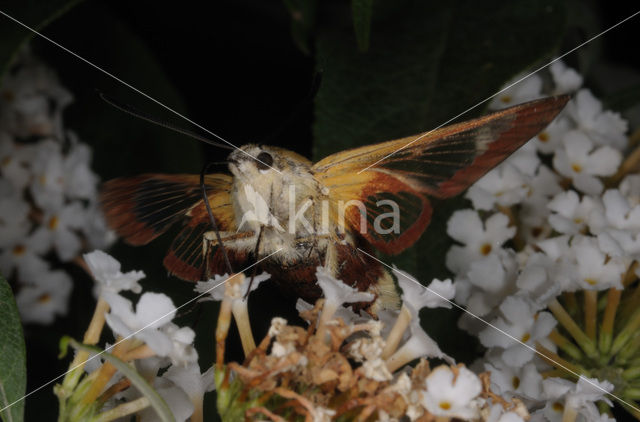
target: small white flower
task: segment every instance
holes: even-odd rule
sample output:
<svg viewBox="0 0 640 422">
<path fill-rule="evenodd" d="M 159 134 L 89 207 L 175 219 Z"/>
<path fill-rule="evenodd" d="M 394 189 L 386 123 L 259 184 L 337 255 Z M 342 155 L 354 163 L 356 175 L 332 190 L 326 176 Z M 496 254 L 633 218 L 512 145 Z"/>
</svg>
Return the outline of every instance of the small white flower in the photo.
<svg viewBox="0 0 640 422">
<path fill-rule="evenodd" d="M 65 156 L 63 165 L 65 177 L 65 192 L 70 198 L 74 198 L 90 200 L 96 200 L 97 192 L 98 177 L 91 169 L 90 165 L 92 156 L 91 148 L 86 144 L 80 142 L 75 133 L 69 131 L 68 136 L 71 141 L 72 145 L 69 151 Z"/>
<path fill-rule="evenodd" d="M 193 345 L 195 338 L 195 333 L 190 327 L 180 327 L 173 323 L 167 323 L 161 330 L 171 339 L 173 347 L 172 348 L 168 355 L 174 366 L 180 366 L 185 367 L 194 363 L 197 363 L 198 355 L 196 350 Z"/>
<path fill-rule="evenodd" d="M 568 267 L 562 263 L 557 262 L 544 253 L 533 253 L 521 267 L 522 268 L 517 280 L 516 284 L 519 289 L 528 293 L 529 298 L 535 303 L 538 309 L 544 308 L 550 300 L 565 290 L 571 290 L 574 271 L 574 266 Z"/>
<path fill-rule="evenodd" d="M 92 203 L 85 209 L 85 215 L 84 224 L 81 230 L 87 242 L 88 249 L 106 249 L 117 240 L 117 236 L 115 232 L 108 227 L 101 208 L 97 203 Z"/>
<path fill-rule="evenodd" d="M 10 181 L 17 191 L 22 191 L 28 184 L 31 178 L 31 171 L 30 164 L 33 158 L 34 148 L 29 145 L 20 145 L 15 143 L 8 134 L 4 132 L 0 132 L 0 175 Z"/>
<path fill-rule="evenodd" d="M 581 199 L 575 191 L 570 190 L 557 194 L 548 204 L 548 208 L 554 212 L 549 218 L 549 223 L 557 232 L 565 234 L 577 234 L 585 229 L 591 213 L 595 211 L 599 211 L 602 207 L 601 203 L 593 198 L 585 195 Z"/>
<path fill-rule="evenodd" d="M 167 378 L 163 377 L 155 378 L 154 388 L 158 394 L 162 397 L 168 406 L 176 422 L 186 422 L 194 411 L 194 407 L 190 399 L 180 386 L 176 385 Z M 139 418 L 140 422 L 158 422 L 158 417 L 157 412 L 152 408 L 147 408 L 141 412 Z"/>
<path fill-rule="evenodd" d="M 503 406 L 499 404 L 496 404 L 491 407 L 488 418 L 487 417 L 486 422 L 523 422 L 526 420 L 515 412 L 510 411 L 506 411 Z M 531 420 L 528 421 L 531 422 Z"/>
<path fill-rule="evenodd" d="M 614 174 L 621 162 L 622 158 L 620 152 L 608 146 L 604 146 L 595 148 L 591 140 L 581 132 L 573 130 L 567 133 L 564 139 L 564 147 L 557 150 L 553 160 L 554 166 L 559 173 L 571 179 L 575 187 L 582 192 L 593 195 L 599 194 L 603 188 L 603 184 L 596 176 L 606 176 Z"/>
<path fill-rule="evenodd" d="M 447 222 L 447 234 L 465 246 L 453 245 L 448 252 L 446 258 L 447 267 L 457 274 L 466 272 L 470 267 L 471 263 L 489 255 L 499 249 L 509 239 L 515 234 L 515 227 L 509 227 L 509 218 L 501 213 L 494 214 L 483 223 L 476 210 L 457 210 Z"/>
<path fill-rule="evenodd" d="M 345 303 L 364 302 L 371 302 L 374 298 L 374 294 L 359 291 L 337 279 L 332 276 L 329 270 L 324 267 L 320 266 L 316 270 L 317 282 L 323 292 L 325 299 L 325 308 L 329 307 L 334 308 L 333 314 L 338 307 Z"/>
<path fill-rule="evenodd" d="M 508 365 L 498 358 L 484 364 L 485 370 L 490 372 L 491 378 L 492 390 L 496 393 L 504 397 L 506 395 L 535 400 L 541 400 L 542 388 L 542 376 L 539 372 L 534 363 L 530 362 L 523 366 L 515 366 Z"/>
<path fill-rule="evenodd" d="M 520 202 L 528 195 L 528 177 L 509 162 L 506 162 L 493 169 L 471 186 L 465 195 L 465 197 L 471 200 L 475 209 L 482 210 L 492 210 L 496 204 L 502 206 L 510 206 Z"/>
<path fill-rule="evenodd" d="M 230 276 L 226 273 L 222 275 L 216 275 L 211 279 L 205 282 L 203 281 L 197 282 L 194 290 L 198 293 L 207 293 L 210 297 L 208 300 L 220 301 L 224 299 L 225 294 L 229 294 L 226 290 L 225 285 Z M 247 291 L 251 282 L 251 277 L 246 277 L 245 275 L 243 282 L 234 284 L 234 290 L 231 294 L 231 297 L 235 300 L 245 301 L 245 298 L 248 292 Z M 255 276 L 251 285 L 251 291 L 254 291 L 263 282 L 271 278 L 270 274 L 264 272 Z"/>
<path fill-rule="evenodd" d="M 619 186 L 620 191 L 628 200 L 632 206 L 639 205 L 640 203 L 640 174 L 628 174 L 622 181 Z"/>
<path fill-rule="evenodd" d="M 416 282 L 414 278 L 410 276 L 404 271 L 394 268 L 394 274 L 396 275 L 398 283 L 403 292 L 402 295 L 403 304 L 410 308 L 413 316 L 417 316 L 418 311 L 424 307 L 435 308 L 440 307 L 451 308 L 450 300 L 455 296 L 455 287 L 450 279 L 442 281 L 435 279 L 426 287 Z"/>
<path fill-rule="evenodd" d="M 467 420 L 473 419 L 479 416 L 477 403 L 474 400 L 480 393 L 482 389 L 481 383 L 479 379 L 475 374 L 464 367 L 460 367 L 456 378 L 450 367 L 442 365 L 436 368 L 430 373 L 426 380 L 426 391 L 422 393 L 422 404 L 429 412 L 437 416 L 456 417 Z"/>
<path fill-rule="evenodd" d="M 601 251 L 595 238 L 585 237 L 577 237 L 572 241 L 571 250 L 575 255 L 577 266 L 576 265 L 577 275 L 576 280 L 578 284 L 582 289 L 593 290 L 600 290 L 614 288 L 622 290 L 622 278 L 626 270 L 626 266 L 622 259 L 618 258 L 608 258 L 606 254 Z"/>
<path fill-rule="evenodd" d="M 130 271 L 126 273 L 121 272 L 121 264 L 114 258 L 102 251 L 97 250 L 90 253 L 83 254 L 83 258 L 97 283 L 94 288 L 94 294 L 99 297 L 103 293 L 108 291 L 115 293 L 125 290 L 130 290 L 135 293 L 140 293 L 142 289 L 138 281 L 146 276 L 143 271 Z"/>
<path fill-rule="evenodd" d="M 530 177 L 535 175 L 541 163 L 541 161 L 537 153 L 536 148 L 533 142 L 527 142 L 510 156 L 507 161 L 509 165 L 513 166 L 524 175 Z"/>
<path fill-rule="evenodd" d="M 598 243 L 601 250 L 610 255 L 616 257 L 621 257 L 636 258 L 640 257 L 640 205 L 636 205 L 632 206 L 626 198 L 616 188 L 605 192 L 602 199 L 604 206 L 589 215 L 589 227 L 592 233 L 598 235 Z"/>
<path fill-rule="evenodd" d="M 68 308 L 68 301 L 73 285 L 71 278 L 63 271 L 58 270 L 42 273 L 37 281 L 37 284 L 31 285 L 23 285 L 20 289 L 16 297 L 16 302 L 20 312 L 21 318 L 24 323 L 35 323 L 47 325 L 52 323 L 57 315 L 66 315 Z"/>
<path fill-rule="evenodd" d="M 0 198 L 0 248 L 15 244 L 21 242 L 28 235 L 31 225 L 27 218 L 31 207 L 18 195 L 8 195 Z"/>
<path fill-rule="evenodd" d="M 572 128 L 572 122 L 563 113 L 557 117 L 543 130 L 537 135 L 531 143 L 543 154 L 550 154 L 555 153 L 556 150 L 562 146 L 562 141 L 567 132 Z"/>
<path fill-rule="evenodd" d="M 410 328 L 411 335 L 407 341 L 387 359 L 387 365 L 393 371 L 416 359 L 423 357 L 439 358 L 453 364 L 455 360 L 442 351 L 437 344 L 424 330 L 420 324 L 419 318 L 412 318 Z"/>
<path fill-rule="evenodd" d="M 85 211 L 81 203 L 76 201 L 69 204 L 65 205 L 59 210 L 46 212 L 43 219 L 43 223 L 37 230 L 41 232 L 48 249 L 53 245 L 61 261 L 68 261 L 76 257 L 81 250 L 82 244 L 76 230 L 84 225 Z"/>
<path fill-rule="evenodd" d="M 634 233 L 640 232 L 640 205 L 636 205 L 632 207 L 628 200 L 623 196 L 619 190 L 615 189 L 610 189 L 605 192 L 602 198 L 604 206 L 604 210 L 605 224 L 610 227 L 621 230 L 625 230 Z M 601 228 L 596 224 L 598 221 L 596 215 L 589 227 L 597 233 Z"/>
<path fill-rule="evenodd" d="M 494 309 L 505 297 L 514 293 L 517 276 L 518 265 L 515 259 L 515 253 L 500 248 L 497 252 L 477 261 L 472 262 L 468 272 L 467 271 L 466 278 L 471 285 L 470 293 L 466 301 L 467 308 L 472 313 L 479 316 L 485 316 Z M 457 289 L 458 280 L 456 280 L 456 293 Z M 456 301 L 460 300 L 456 295 Z"/>
<path fill-rule="evenodd" d="M 62 137 L 62 111 L 72 100 L 71 94 L 61 86 L 55 73 L 30 55 L 29 51 L 23 51 L 19 60 L 21 65 L 15 73 L 9 72 L 5 75 L 1 89 L 0 102 L 0 126 L 6 128 L 16 137 L 25 138 L 31 136 L 53 136 Z"/>
<path fill-rule="evenodd" d="M 574 99 L 567 104 L 567 110 L 568 114 L 575 122 L 579 130 L 589 137 L 595 144 L 600 146 L 607 145 L 622 151 L 627 146 L 627 139 L 625 135 L 627 128 L 627 122 L 621 118 L 619 113 L 615 113 L 608 110 L 603 112 L 601 102 L 594 97 L 590 90 L 585 89 L 581 89 L 576 95 Z"/>
<path fill-rule="evenodd" d="M 555 84 L 554 94 L 559 94 L 572 93 L 578 90 L 583 83 L 583 79 L 581 75 L 573 69 L 565 65 L 560 59 L 551 64 L 549 69 Z"/>
<path fill-rule="evenodd" d="M 4 245 L 5 250 L 0 250 L 0 273 L 9 278 L 15 268 L 19 281 L 35 284 L 48 271 L 49 265 L 40 256 L 46 252 L 47 245 L 42 238 L 42 234 L 36 233 L 24 238 L 15 238 L 10 242 Z"/>
<path fill-rule="evenodd" d="M 199 366 L 196 361 L 184 367 L 172 365 L 163 375 L 163 377 L 171 380 L 174 384 L 182 389 L 188 396 L 194 408 L 201 408 L 204 394 L 215 389 L 214 376 L 215 367 L 211 367 L 201 375 Z"/>
<path fill-rule="evenodd" d="M 511 86 L 495 96 L 489 104 L 488 108 L 492 110 L 497 110 L 539 98 L 542 96 L 542 78 L 536 74 L 534 74 L 521 80 L 525 75 L 519 75 L 515 77 L 504 86 Z"/>
<path fill-rule="evenodd" d="M 606 421 L 610 419 L 603 419 L 595 404 L 596 401 L 603 400 L 611 406 L 611 403 L 606 396 L 607 393 L 613 391 L 613 385 L 606 381 L 601 382 L 596 379 L 591 379 L 581 376 L 577 383 L 558 378 L 548 378 L 542 381 L 544 395 L 548 401 L 543 411 L 544 414 L 549 421 L 556 422 L 560 422 L 564 413 L 570 410 L 574 411 L 578 415 L 583 416 L 585 421 Z"/>
<path fill-rule="evenodd" d="M 36 204 L 41 208 L 45 210 L 54 209 L 60 209 L 64 202 L 65 180 L 67 176 L 64 171 L 64 157 L 63 157 L 60 144 L 50 139 L 39 142 L 36 146 L 36 150 L 32 165 L 34 177 L 31 183 L 31 193 Z"/>
<path fill-rule="evenodd" d="M 110 291 L 105 291 L 103 297 L 110 305 L 110 312 L 105 315 L 106 322 L 115 334 L 125 337 L 133 336 L 143 341 L 159 356 L 168 356 L 173 349 L 172 339 L 160 329 L 175 317 L 176 309 L 169 297 L 163 294 L 146 292 L 140 297 L 134 312 L 131 301 Z"/>
<path fill-rule="evenodd" d="M 498 347 L 504 349 L 501 358 L 507 365 L 515 367 L 521 366 L 533 359 L 535 344 L 548 336 L 557 323 L 551 314 L 547 312 L 536 312 L 535 306 L 529 301 L 521 297 L 511 296 L 506 298 L 499 308 L 502 315 L 492 322 L 492 326 L 485 328 L 479 335 L 480 342 L 486 347 Z M 530 347 L 522 346 L 523 342 Z"/>
<path fill-rule="evenodd" d="M 91 155 L 89 147 L 85 144 L 75 142 L 67 155 L 63 155 L 60 144 L 52 140 L 43 140 L 37 144 L 32 166 L 34 175 L 31 185 L 31 192 L 37 205 L 44 210 L 59 209 L 66 198 L 95 200 L 98 178 L 89 168 Z"/>
</svg>

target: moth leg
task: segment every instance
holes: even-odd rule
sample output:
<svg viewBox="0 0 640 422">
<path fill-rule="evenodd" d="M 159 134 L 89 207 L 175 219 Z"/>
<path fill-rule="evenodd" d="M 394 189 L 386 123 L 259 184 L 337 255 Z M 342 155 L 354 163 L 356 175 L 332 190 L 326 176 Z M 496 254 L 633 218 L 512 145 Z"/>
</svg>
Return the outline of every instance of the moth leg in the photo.
<svg viewBox="0 0 640 422">
<path fill-rule="evenodd" d="M 225 251 L 229 252 L 246 251 L 247 247 L 251 244 L 251 239 L 255 237 L 255 231 L 246 231 L 244 232 L 221 232 L 220 237 L 225 247 Z M 213 267 L 211 259 L 212 259 L 217 248 L 218 240 L 216 233 L 213 231 L 204 232 L 203 239 L 202 255 L 205 259 L 205 275 L 207 280 L 212 276 L 211 271 Z"/>
<path fill-rule="evenodd" d="M 258 234 L 257 239 L 254 250 L 253 256 L 255 261 L 259 261 L 260 246 L 263 232 L 263 226 L 261 226 Z M 251 278 L 246 292 L 244 298 L 246 300 L 252 287 L 253 281 L 257 273 L 258 266 L 254 265 L 252 272 Z"/>
</svg>

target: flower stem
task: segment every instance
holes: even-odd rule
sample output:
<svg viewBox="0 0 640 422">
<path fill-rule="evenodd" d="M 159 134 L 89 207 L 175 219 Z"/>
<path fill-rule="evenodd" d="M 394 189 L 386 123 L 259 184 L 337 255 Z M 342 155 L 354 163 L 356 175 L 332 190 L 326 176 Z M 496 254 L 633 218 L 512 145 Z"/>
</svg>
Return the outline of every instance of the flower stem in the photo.
<svg viewBox="0 0 640 422">
<path fill-rule="evenodd" d="M 563 414 L 562 418 L 562 422 L 575 422 L 577 419 L 578 414 L 577 410 L 573 407 L 567 406 L 565 405 Z"/>
<path fill-rule="evenodd" d="M 628 292 L 625 296 L 625 299 L 622 305 L 620 312 L 620 319 L 625 320 L 628 318 L 631 313 L 640 307 L 640 285 L 638 285 L 630 295 Z"/>
<path fill-rule="evenodd" d="M 412 318 L 409 309 L 403 304 L 395 323 L 386 340 L 384 348 L 382 352 L 381 358 L 385 360 L 395 352 L 401 340 L 404 333 L 409 325 Z"/>
<path fill-rule="evenodd" d="M 247 357 L 256 347 L 255 341 L 252 333 L 246 300 L 237 300 L 233 302 L 232 308 L 232 312 L 238 328 L 245 357 Z"/>
<path fill-rule="evenodd" d="M 85 404 L 93 403 L 102 392 L 109 381 L 117 371 L 116 367 L 106 361 L 98 370 L 98 374 L 85 395 L 83 396 L 82 401 Z M 113 355 L 119 357 L 125 354 L 129 347 L 129 340 L 119 340 L 113 348 Z"/>
<path fill-rule="evenodd" d="M 616 364 L 623 365 L 627 364 L 630 360 L 637 356 L 638 352 L 640 349 L 640 336 L 636 335 L 630 342 L 620 349 L 620 351 L 616 354 L 615 359 Z M 631 366 L 635 366 L 632 361 Z"/>
<path fill-rule="evenodd" d="M 627 319 L 626 324 L 621 330 L 613 341 L 611 352 L 613 355 L 620 351 L 629 340 L 635 335 L 637 330 L 640 325 L 640 309 L 636 309 L 628 320 Z"/>
<path fill-rule="evenodd" d="M 150 403 L 147 397 L 143 396 L 135 400 L 121 404 L 118 406 L 105 412 L 101 413 L 93 420 L 96 422 L 106 422 L 114 420 L 121 418 L 125 416 L 134 414 L 148 407 Z"/>
<path fill-rule="evenodd" d="M 587 335 L 592 342 L 595 342 L 596 338 L 597 316 L 597 291 L 593 290 L 584 290 L 584 316 L 585 330 Z"/>
<path fill-rule="evenodd" d="M 588 371 L 581 367 L 570 362 L 565 360 L 555 353 L 546 348 L 538 343 L 536 345 L 536 349 L 548 363 L 557 368 L 564 370 L 565 374 L 575 377 L 575 374 L 582 375 L 588 375 Z M 569 374 L 566 373 L 569 371 Z"/>
<path fill-rule="evenodd" d="M 92 318 L 83 338 L 83 343 L 89 345 L 95 345 L 99 341 L 105 322 L 105 315 L 109 310 L 109 305 L 104 299 L 99 298 L 94 311 Z M 79 378 L 84 374 L 84 365 L 89 358 L 89 353 L 83 350 L 79 350 L 76 354 L 69 367 L 72 370 L 66 374 L 62 384 L 65 391 L 72 392 L 78 382 Z"/>
<path fill-rule="evenodd" d="M 565 307 L 570 315 L 576 315 L 579 307 L 578 306 L 578 302 L 576 296 L 574 292 L 563 292 L 562 296 L 564 300 Z"/>
<path fill-rule="evenodd" d="M 579 348 L 574 345 L 569 339 L 562 335 L 555 329 L 548 335 L 549 339 L 572 358 L 575 360 L 579 360 L 582 359 L 583 355 Z"/>
<path fill-rule="evenodd" d="M 624 370 L 622 374 L 622 377 L 626 380 L 632 380 L 637 378 L 640 377 L 640 366 L 635 366 Z"/>
<path fill-rule="evenodd" d="M 613 330 L 615 318 L 622 292 L 621 290 L 611 288 L 607 294 L 607 301 L 599 336 L 599 349 L 603 355 L 608 355 L 610 350 L 613 336 Z"/>
<path fill-rule="evenodd" d="M 216 368 L 223 368 L 224 364 L 225 344 L 226 339 L 230 325 L 231 319 L 231 307 L 232 309 L 231 301 L 225 296 L 221 304 L 217 322 L 215 335 L 216 341 Z"/>
<path fill-rule="evenodd" d="M 595 345 L 576 323 L 557 300 L 558 299 L 553 299 L 548 305 L 555 317 L 574 339 L 589 358 L 595 358 L 598 354 Z"/>
</svg>

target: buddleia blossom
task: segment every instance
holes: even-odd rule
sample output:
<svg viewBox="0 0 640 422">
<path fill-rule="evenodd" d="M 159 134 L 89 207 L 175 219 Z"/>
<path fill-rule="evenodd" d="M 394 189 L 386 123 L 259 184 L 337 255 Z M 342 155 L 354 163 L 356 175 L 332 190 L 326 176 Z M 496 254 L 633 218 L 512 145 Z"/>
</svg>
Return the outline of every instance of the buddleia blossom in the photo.
<svg viewBox="0 0 640 422">
<path fill-rule="evenodd" d="M 23 321 L 45 324 L 53 322 L 56 316 L 66 314 L 68 301 L 72 288 L 71 279 L 65 272 L 69 263 L 77 261 L 83 251 L 108 246 L 116 237 L 107 228 L 98 205 L 97 190 L 98 178 L 91 169 L 91 148 L 64 126 L 63 111 L 73 100 L 72 96 L 59 82 L 54 72 L 25 50 L 20 55 L 15 71 L 7 72 L 0 90 L 0 244 L 0 272 L 14 284 Z"/>
<path fill-rule="evenodd" d="M 158 409 L 150 399 L 162 400 L 171 416 L 177 421 L 202 421 L 204 393 L 213 389 L 213 370 L 206 371 L 202 375 L 198 361 L 198 354 L 194 346 L 195 333 L 190 327 L 180 327 L 172 321 L 176 316 L 177 308 L 169 297 L 161 293 L 143 292 L 135 301 L 124 297 L 120 293 L 128 290 L 140 292 L 138 281 L 145 276 L 141 271 L 120 272 L 121 266 L 116 259 L 100 250 L 85 255 L 85 260 L 94 277 L 99 298 L 93 317 L 83 339 L 85 345 L 98 345 L 105 325 L 113 334 L 112 342 L 100 354 L 90 353 L 80 346 L 63 381 L 56 389 L 61 403 L 60 419 L 67 419 L 70 415 L 86 413 L 124 417 L 135 415 L 142 421 L 158 421 Z M 127 364 L 128 370 L 118 369 L 107 354 Z M 140 387 L 141 378 L 148 385 L 148 389 L 133 388 L 132 384 Z"/>
<path fill-rule="evenodd" d="M 450 219 L 448 233 L 455 242 L 448 253 L 447 264 L 455 274 L 456 300 L 470 312 L 462 316 L 458 325 L 477 337 L 486 350 L 484 358 L 476 364 L 491 373 L 491 386 L 497 392 L 524 400 L 531 414 L 531 421 L 577 421 L 613 420 L 603 410 L 617 402 L 637 418 L 640 414 L 640 407 L 632 387 L 637 380 L 633 367 L 640 343 L 637 339 L 637 298 L 626 290 L 636 291 L 640 282 L 635 262 L 640 256 L 640 176 L 628 172 L 638 168 L 634 152 L 624 164 L 627 124 L 618 113 L 604 109 L 601 102 L 585 87 L 581 75 L 557 61 L 550 70 L 549 78 L 554 84 L 544 88 L 535 80 L 519 91 L 509 88 L 516 98 L 578 91 L 562 113 L 531 142 L 536 153 L 515 154 L 489 173 L 466 193 L 474 209 L 455 212 Z M 486 242 L 489 224 L 498 212 L 509 216 L 502 228 L 504 234 L 487 255 L 467 252 Z M 490 107 L 501 108 L 503 102 L 495 100 Z M 523 195 L 517 190 L 525 186 L 530 189 Z"/>
<path fill-rule="evenodd" d="M 456 365 L 422 329 L 418 315 L 420 308 L 447 306 L 455 293 L 451 281 L 432 280 L 427 289 L 407 273 L 393 269 L 403 290 L 403 306 L 399 312 L 387 311 L 388 315 L 376 320 L 351 313 L 345 321 L 339 305 L 371 300 L 373 295 L 356 292 L 336 278 L 325 268 L 319 267 L 315 275 L 326 297 L 312 304 L 299 303 L 300 316 L 310 323 L 306 328 L 292 325 L 282 317 L 273 318 L 266 337 L 247 353 L 244 363 L 224 363 L 224 340 L 230 326 L 231 311 L 230 300 L 234 300 L 236 287 L 228 285 L 235 277 L 226 282 L 225 296 L 222 300 L 216 333 L 217 347 L 215 376 L 219 413 L 234 420 L 268 418 L 272 420 L 283 420 L 295 414 L 306 420 L 322 421 L 343 420 L 430 420 L 445 418 L 473 421 L 508 420 L 520 422 L 529 416 L 525 407 L 516 399 L 509 402 L 493 394 L 486 374 L 476 374 L 462 364 Z M 450 365 L 441 365 L 432 369 L 426 357 L 446 360 Z M 393 328 L 385 332 L 383 320 L 388 321 Z M 407 365 L 416 358 L 421 361 L 414 367 Z M 240 286 L 244 277 L 238 274 L 236 284 Z M 247 394 L 234 394 L 243 390 Z"/>
</svg>

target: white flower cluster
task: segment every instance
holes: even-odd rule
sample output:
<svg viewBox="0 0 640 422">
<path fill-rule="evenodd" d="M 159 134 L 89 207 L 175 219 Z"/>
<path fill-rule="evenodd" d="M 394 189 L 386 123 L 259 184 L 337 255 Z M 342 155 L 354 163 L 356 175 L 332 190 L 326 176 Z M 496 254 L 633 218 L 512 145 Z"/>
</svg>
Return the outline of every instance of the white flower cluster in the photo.
<svg viewBox="0 0 640 422">
<path fill-rule="evenodd" d="M 543 92 L 543 79 L 536 74 L 502 93 L 490 106 L 497 108 L 553 94 L 577 92 L 564 111 L 539 135 L 469 189 L 466 195 L 474 208 L 455 212 L 448 222 L 448 234 L 459 243 L 448 251 L 446 262 L 449 269 L 455 273 L 456 301 L 466 306 L 469 312 L 491 323 L 491 328 L 466 313 L 460 320 L 460 326 L 478 337 L 488 351 L 480 367 L 491 372 L 492 388 L 497 394 L 514 396 L 526 400 L 532 413 L 532 420 L 560 421 L 566 406 L 574 406 L 580 420 L 609 420 L 600 415 L 593 401 L 604 399 L 604 391 L 611 391 L 612 386 L 600 384 L 600 389 L 595 388 L 596 380 L 581 380 L 578 384 L 551 377 L 543 380 L 541 372 L 551 368 L 534 353 L 537 344 L 555 352 L 557 348 L 547 337 L 558 323 L 552 314 L 543 310 L 561 293 L 586 290 L 621 289 L 623 276 L 640 253 L 640 175 L 628 175 L 616 189 L 605 189 L 604 177 L 613 176 L 619 169 L 627 142 L 627 123 L 616 113 L 606 110 L 588 89 L 580 89 L 582 77 L 558 61 L 549 68 L 553 89 Z"/>
<path fill-rule="evenodd" d="M 81 142 L 76 135 L 63 127 L 63 109 L 72 102 L 72 95 L 61 86 L 54 72 L 25 52 L 15 67 L 6 75 L 0 90 L 0 274 L 18 283 L 17 302 L 24 322 L 48 324 L 58 315 L 66 314 L 72 284 L 71 278 L 64 270 L 52 268 L 51 261 L 68 262 L 79 256 L 83 250 L 105 247 L 115 239 L 108 229 L 98 205 L 97 194 L 98 177 L 90 169 L 91 153 L 89 146 Z"/>
<path fill-rule="evenodd" d="M 132 302 L 119 293 L 123 291 L 142 292 L 138 281 L 146 276 L 142 271 L 121 272 L 119 262 L 109 255 L 98 250 L 84 255 L 84 259 L 96 282 L 96 294 L 108 304 L 110 311 L 105 316 L 106 322 L 118 343 L 107 351 L 115 354 L 118 347 L 128 349 L 124 356 L 133 361 L 138 372 L 148 380 L 169 406 L 177 421 L 186 421 L 195 411 L 202 412 L 203 395 L 214 388 L 213 375 L 213 367 L 201 374 L 198 362 L 198 354 L 194 346 L 195 333 L 190 327 L 179 327 L 171 321 L 175 318 L 177 309 L 169 297 L 160 293 L 145 292 L 139 298 L 134 310 Z M 140 398 L 140 393 L 134 388 L 130 388 L 120 394 L 115 394 L 105 406 L 111 407 Z M 151 408 L 141 412 L 141 421 L 156 421 L 157 415 Z M 98 369 L 101 362 L 93 358 L 85 367 L 86 372 L 92 372 Z M 116 376 L 110 380 L 108 386 L 116 383 L 122 379 Z"/>
</svg>

